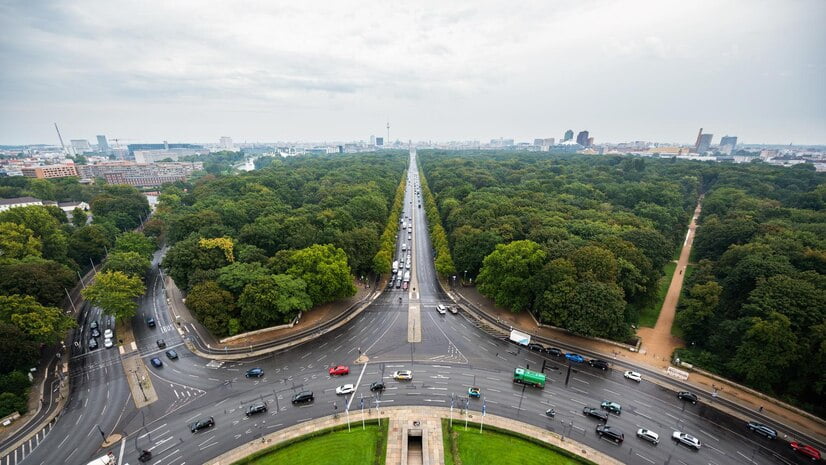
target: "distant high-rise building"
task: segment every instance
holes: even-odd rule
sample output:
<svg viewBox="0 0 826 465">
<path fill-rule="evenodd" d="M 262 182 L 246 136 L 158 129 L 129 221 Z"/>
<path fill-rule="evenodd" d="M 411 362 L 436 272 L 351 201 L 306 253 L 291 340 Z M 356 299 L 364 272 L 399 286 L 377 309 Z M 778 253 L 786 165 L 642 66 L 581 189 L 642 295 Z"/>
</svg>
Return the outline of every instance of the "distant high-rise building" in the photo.
<svg viewBox="0 0 826 465">
<path fill-rule="evenodd" d="M 700 134 L 698 142 L 696 148 L 696 152 L 699 154 L 703 154 L 708 151 L 711 145 L 713 134 Z"/>
<path fill-rule="evenodd" d="M 580 132 L 577 134 L 576 143 L 584 147 L 588 147 L 588 143 L 589 133 L 587 130 L 585 130 Z"/>
<path fill-rule="evenodd" d="M 544 139 L 540 138 L 536 138 L 538 139 L 535 139 L 533 145 L 538 147 L 543 145 Z"/>
<path fill-rule="evenodd" d="M 723 136 L 720 141 L 720 146 L 722 147 L 727 145 L 731 145 L 732 150 L 736 147 L 737 143 L 737 136 Z"/>
<path fill-rule="evenodd" d="M 79 154 L 91 152 L 93 151 L 89 142 L 85 139 L 79 140 L 70 140 L 71 145 L 75 152 Z"/>
<path fill-rule="evenodd" d="M 587 141 L 588 145 L 586 146 L 590 147 L 594 145 L 594 137 L 589 137 Z"/>
<path fill-rule="evenodd" d="M 568 141 L 573 139 L 574 134 L 573 130 L 570 129 L 565 132 L 565 133 L 563 141 Z"/>
<path fill-rule="evenodd" d="M 230 150 L 230 151 L 234 150 L 234 145 L 231 137 L 223 136 L 221 137 L 220 138 L 219 145 L 222 150 Z"/>
<path fill-rule="evenodd" d="M 102 153 L 109 153 L 110 149 L 105 135 L 97 135 L 98 151 Z"/>
<path fill-rule="evenodd" d="M 384 144 L 384 138 L 382 137 L 376 137 L 375 140 L 375 145 L 378 146 L 383 146 Z"/>
<path fill-rule="evenodd" d="M 544 145 L 549 146 L 553 146 L 555 143 L 555 138 L 545 138 L 543 144 Z"/>
<path fill-rule="evenodd" d="M 375 146 L 376 144 L 376 137 L 373 135 L 371 135 L 370 138 L 370 144 L 368 145 Z"/>
</svg>

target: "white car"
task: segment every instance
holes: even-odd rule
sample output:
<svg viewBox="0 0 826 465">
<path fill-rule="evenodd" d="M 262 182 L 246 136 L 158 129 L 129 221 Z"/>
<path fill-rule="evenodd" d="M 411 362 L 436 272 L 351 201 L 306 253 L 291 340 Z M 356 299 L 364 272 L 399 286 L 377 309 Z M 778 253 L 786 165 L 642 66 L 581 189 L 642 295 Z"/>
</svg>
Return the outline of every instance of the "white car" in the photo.
<svg viewBox="0 0 826 465">
<path fill-rule="evenodd" d="M 104 338 L 113 338 L 113 331 L 110 329 L 106 329 L 104 332 Z"/>
<path fill-rule="evenodd" d="M 624 377 L 631 380 L 638 382 L 638 383 L 641 382 L 641 374 L 637 372 L 631 371 L 625 371 L 624 373 Z"/>
<path fill-rule="evenodd" d="M 686 433 L 675 431 L 672 435 L 672 439 L 676 442 L 687 446 L 695 449 L 695 451 L 699 451 L 701 445 L 700 441 L 696 438 Z"/>
<path fill-rule="evenodd" d="M 652 431 L 642 428 L 637 430 L 636 435 L 639 438 L 647 441 L 655 445 L 659 444 L 659 438 L 658 434 Z"/>
<path fill-rule="evenodd" d="M 399 371 L 395 371 L 393 374 L 393 378 L 397 380 L 411 380 L 413 379 L 413 375 L 411 370 L 401 370 Z"/>
<path fill-rule="evenodd" d="M 448 310 L 453 314 L 458 314 L 458 307 L 455 305 L 450 305 L 452 306 L 448 306 Z"/>
<path fill-rule="evenodd" d="M 355 388 L 353 384 L 347 384 L 339 386 L 336 389 L 336 394 L 339 395 L 344 395 L 353 393 L 355 390 Z"/>
<path fill-rule="evenodd" d="M 442 304 L 440 304 L 437 306 L 437 310 L 439 314 L 444 315 L 446 314 L 447 310 L 446 306 Z"/>
<path fill-rule="evenodd" d="M 113 343 L 111 338 L 109 337 L 108 337 L 104 339 L 104 346 L 105 348 L 109 348 L 113 347 Z"/>
</svg>

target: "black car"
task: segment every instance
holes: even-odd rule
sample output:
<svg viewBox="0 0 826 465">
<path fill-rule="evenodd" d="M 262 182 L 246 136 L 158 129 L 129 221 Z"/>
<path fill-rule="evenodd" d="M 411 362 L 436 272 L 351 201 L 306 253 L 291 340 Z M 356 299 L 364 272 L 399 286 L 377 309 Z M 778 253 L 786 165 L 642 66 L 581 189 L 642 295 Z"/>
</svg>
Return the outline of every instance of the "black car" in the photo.
<svg viewBox="0 0 826 465">
<path fill-rule="evenodd" d="M 530 350 L 542 352 L 545 351 L 545 347 L 543 345 L 536 343 L 531 343 L 527 346 Z"/>
<path fill-rule="evenodd" d="M 764 424 L 752 421 L 749 421 L 747 425 L 748 429 L 756 433 L 764 436 L 769 439 L 776 439 L 777 435 L 777 431 L 770 427 Z"/>
<path fill-rule="evenodd" d="M 264 402 L 259 402 L 250 405 L 245 412 L 246 416 L 250 416 L 255 414 L 267 412 L 267 404 Z"/>
<path fill-rule="evenodd" d="M 385 386 L 383 382 L 381 381 L 377 381 L 370 384 L 370 391 L 376 392 L 377 391 L 381 391 L 385 390 Z"/>
<path fill-rule="evenodd" d="M 214 426 L 214 421 L 213 417 L 209 417 L 197 421 L 191 424 L 190 425 L 190 429 L 193 434 L 203 429 L 209 428 Z"/>
<path fill-rule="evenodd" d="M 609 364 L 607 361 L 600 359 L 591 359 L 587 362 L 591 367 L 598 368 L 602 370 L 606 370 L 609 368 Z"/>
<path fill-rule="evenodd" d="M 622 443 L 624 439 L 624 434 L 620 431 L 614 427 L 607 425 L 603 425 L 601 424 L 596 426 L 596 433 L 602 438 L 606 438 L 613 441 L 618 444 Z"/>
<path fill-rule="evenodd" d="M 94 338 L 96 338 L 100 336 L 100 333 L 98 328 L 95 328 L 91 329 L 91 336 Z"/>
<path fill-rule="evenodd" d="M 149 327 L 153 327 L 153 329 L 156 325 L 155 319 L 152 317 L 148 317 L 146 320 L 147 326 Z"/>
<path fill-rule="evenodd" d="M 545 352 L 552 356 L 559 357 L 564 357 L 564 352 L 557 348 L 553 347 L 548 347 Z"/>
<path fill-rule="evenodd" d="M 312 391 L 303 391 L 293 396 L 292 401 L 293 404 L 304 403 L 312 402 L 314 399 L 314 395 Z"/>
<path fill-rule="evenodd" d="M 171 360 L 177 360 L 179 356 L 175 350 L 170 349 L 165 352 L 166 356 Z"/>
<path fill-rule="evenodd" d="M 88 347 L 91 350 L 97 349 L 98 347 L 98 343 L 96 339 L 92 338 L 89 340 Z"/>
<path fill-rule="evenodd" d="M 692 404 L 696 404 L 698 400 L 698 399 L 697 395 L 688 391 L 681 391 L 677 393 L 677 398 L 684 401 L 691 402 Z"/>
<path fill-rule="evenodd" d="M 606 423 L 608 419 L 608 414 L 598 409 L 591 407 L 584 407 L 582 412 L 586 416 L 590 416 L 598 419 Z"/>
<path fill-rule="evenodd" d="M 251 368 L 245 373 L 245 377 L 249 378 L 254 377 L 260 377 L 264 375 L 264 370 L 261 368 Z"/>
<path fill-rule="evenodd" d="M 162 349 L 166 347 L 166 344 L 164 340 L 162 339 L 160 339 L 156 341 L 157 346 Z"/>
<path fill-rule="evenodd" d="M 96 320 L 92 320 L 89 325 L 90 329 L 97 329 L 98 327 L 98 321 Z"/>
</svg>

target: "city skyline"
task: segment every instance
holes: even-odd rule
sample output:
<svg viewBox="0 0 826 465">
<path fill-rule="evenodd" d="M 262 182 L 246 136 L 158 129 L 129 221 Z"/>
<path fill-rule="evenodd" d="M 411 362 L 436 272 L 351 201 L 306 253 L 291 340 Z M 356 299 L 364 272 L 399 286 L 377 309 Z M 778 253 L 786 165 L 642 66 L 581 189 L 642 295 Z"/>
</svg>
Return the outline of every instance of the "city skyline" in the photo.
<svg viewBox="0 0 826 465">
<path fill-rule="evenodd" d="M 235 142 L 282 140 L 363 140 L 370 134 L 382 136 L 389 117 L 393 140 L 486 140 L 503 137 L 524 141 L 553 137 L 559 140 L 566 129 L 589 130 L 597 143 L 642 140 L 691 144 L 699 126 L 715 134 L 737 134 L 741 144 L 826 144 L 826 89 L 819 83 L 826 65 L 824 34 L 816 22 L 826 11 L 824 2 L 697 2 L 689 5 L 667 2 L 528 3 L 516 9 L 502 3 L 399 5 L 365 2 L 326 5 L 309 12 L 287 2 L 243 9 L 220 3 L 149 3 L 118 5 L 95 1 L 10 3 L 0 6 L 7 38 L 0 46 L 0 144 L 58 143 L 52 122 L 58 122 L 65 139 L 91 139 L 100 134 L 126 141 L 212 141 L 229 134 Z"/>
</svg>

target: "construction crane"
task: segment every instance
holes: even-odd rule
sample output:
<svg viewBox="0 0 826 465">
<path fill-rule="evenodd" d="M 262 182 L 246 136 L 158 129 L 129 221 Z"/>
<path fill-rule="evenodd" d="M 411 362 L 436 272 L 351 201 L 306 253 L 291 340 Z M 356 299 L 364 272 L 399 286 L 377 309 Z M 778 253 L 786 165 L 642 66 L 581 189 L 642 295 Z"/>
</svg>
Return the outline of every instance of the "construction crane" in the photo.
<svg viewBox="0 0 826 465">
<path fill-rule="evenodd" d="M 67 149 L 63 140 L 61 134 L 57 125 L 55 121 L 54 125 L 58 136 L 65 156 L 71 156 L 71 155 Z"/>
</svg>

